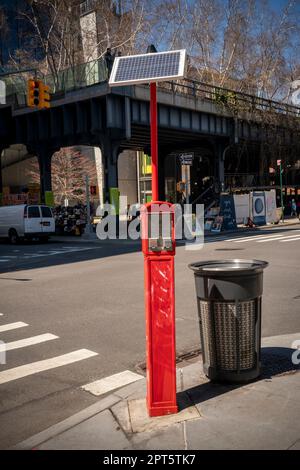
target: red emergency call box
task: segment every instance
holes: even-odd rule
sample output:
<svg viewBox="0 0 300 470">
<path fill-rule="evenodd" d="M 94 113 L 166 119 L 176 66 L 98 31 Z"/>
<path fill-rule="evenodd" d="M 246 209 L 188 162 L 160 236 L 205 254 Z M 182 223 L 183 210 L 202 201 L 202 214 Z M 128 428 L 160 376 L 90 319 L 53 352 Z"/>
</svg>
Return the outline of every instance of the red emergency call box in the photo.
<svg viewBox="0 0 300 470">
<path fill-rule="evenodd" d="M 142 249 L 144 256 L 146 326 L 147 385 L 147 404 L 149 416 L 161 416 L 178 412 L 176 398 L 176 358 L 175 335 L 175 300 L 174 277 L 175 236 L 174 221 L 174 209 L 172 204 L 158 201 L 145 204 L 141 211 L 142 233 Z"/>
</svg>

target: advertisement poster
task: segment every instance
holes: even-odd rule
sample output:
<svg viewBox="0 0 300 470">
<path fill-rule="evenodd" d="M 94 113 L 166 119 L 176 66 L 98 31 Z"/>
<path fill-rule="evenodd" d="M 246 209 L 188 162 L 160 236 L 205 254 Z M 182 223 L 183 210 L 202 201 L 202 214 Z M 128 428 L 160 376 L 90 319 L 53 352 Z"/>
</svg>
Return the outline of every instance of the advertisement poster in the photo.
<svg viewBox="0 0 300 470">
<path fill-rule="evenodd" d="M 240 195 L 234 195 L 234 201 L 236 217 L 237 224 L 241 224 L 245 222 L 245 220 L 247 221 L 250 216 L 250 198 L 249 194 L 244 194 Z"/>
<path fill-rule="evenodd" d="M 252 204 L 253 218 L 253 222 L 257 225 L 265 225 L 266 223 L 266 212 L 265 197 L 265 193 L 263 192 L 253 192 Z"/>
<path fill-rule="evenodd" d="M 223 229 L 226 230 L 233 230 L 237 228 L 234 200 L 232 195 L 222 195 L 220 199 L 220 215 L 223 216 Z"/>
<path fill-rule="evenodd" d="M 276 202 L 276 191 L 277 190 L 273 189 L 269 191 L 265 191 L 266 214 L 266 223 L 273 223 L 277 222 L 278 218 L 277 219 Z"/>
</svg>

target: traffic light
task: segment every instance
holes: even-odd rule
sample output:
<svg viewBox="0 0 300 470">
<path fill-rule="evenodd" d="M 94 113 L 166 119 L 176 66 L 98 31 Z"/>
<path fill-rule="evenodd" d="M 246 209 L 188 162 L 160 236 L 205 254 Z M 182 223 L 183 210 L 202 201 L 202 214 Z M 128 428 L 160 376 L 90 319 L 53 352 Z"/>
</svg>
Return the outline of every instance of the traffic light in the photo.
<svg viewBox="0 0 300 470">
<path fill-rule="evenodd" d="M 40 103 L 40 80 L 31 79 L 29 80 L 28 81 L 28 89 L 27 102 L 28 106 L 34 108 L 38 108 Z"/>
<path fill-rule="evenodd" d="M 28 90 L 27 103 L 29 107 L 41 109 L 46 108 L 50 108 L 50 90 L 49 86 L 45 85 L 41 80 L 34 79 L 30 79 L 28 82 Z"/>
<path fill-rule="evenodd" d="M 39 86 L 40 92 L 40 103 L 39 108 L 50 108 L 50 87 L 46 85 L 42 82 L 40 82 L 40 88 Z"/>
</svg>

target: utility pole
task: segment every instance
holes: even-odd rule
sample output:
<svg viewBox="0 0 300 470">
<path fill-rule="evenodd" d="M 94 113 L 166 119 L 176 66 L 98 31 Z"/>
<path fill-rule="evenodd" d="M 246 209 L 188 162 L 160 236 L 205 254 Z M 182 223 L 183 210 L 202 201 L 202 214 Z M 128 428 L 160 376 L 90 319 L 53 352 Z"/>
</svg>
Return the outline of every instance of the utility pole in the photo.
<svg viewBox="0 0 300 470">
<path fill-rule="evenodd" d="M 280 184 L 281 202 L 281 208 L 282 212 L 281 213 L 281 219 L 283 224 L 284 220 L 284 213 L 283 196 L 283 181 L 282 172 L 283 174 L 282 165 L 282 160 L 280 159 L 281 160 L 277 160 L 277 166 L 279 166 L 280 176 Z"/>
<path fill-rule="evenodd" d="M 87 234 L 91 234 L 92 233 L 91 220 L 90 201 L 90 191 L 89 180 L 89 176 L 86 175 L 86 196 L 87 214 L 87 220 L 85 233 Z"/>
</svg>

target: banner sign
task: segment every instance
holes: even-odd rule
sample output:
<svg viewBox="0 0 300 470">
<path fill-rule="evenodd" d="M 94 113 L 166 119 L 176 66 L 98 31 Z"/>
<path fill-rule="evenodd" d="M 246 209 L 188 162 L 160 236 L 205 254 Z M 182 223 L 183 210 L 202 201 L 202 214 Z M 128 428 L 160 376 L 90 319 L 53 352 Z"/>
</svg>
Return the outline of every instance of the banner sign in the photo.
<svg viewBox="0 0 300 470">
<path fill-rule="evenodd" d="M 112 204 L 114 207 L 115 211 L 115 215 L 119 215 L 120 205 L 120 192 L 118 188 L 111 188 L 113 187 L 109 188 L 110 204 Z"/>
<path fill-rule="evenodd" d="M 250 216 L 250 198 L 249 194 L 242 194 L 236 195 L 235 193 L 234 198 L 234 203 L 235 207 L 236 219 L 237 224 L 241 224 L 248 220 Z"/>
<path fill-rule="evenodd" d="M 237 228 L 236 217 L 234 201 L 234 199 L 232 195 L 222 195 L 220 199 L 220 215 L 223 216 L 223 229 L 226 230 L 233 230 Z"/>
<path fill-rule="evenodd" d="M 278 220 L 276 208 L 276 191 L 277 190 L 273 189 L 269 191 L 265 191 L 266 214 L 266 223 L 274 223 Z"/>
<path fill-rule="evenodd" d="M 54 207 L 54 195 L 52 191 L 45 191 L 45 203 L 47 206 Z"/>
</svg>

